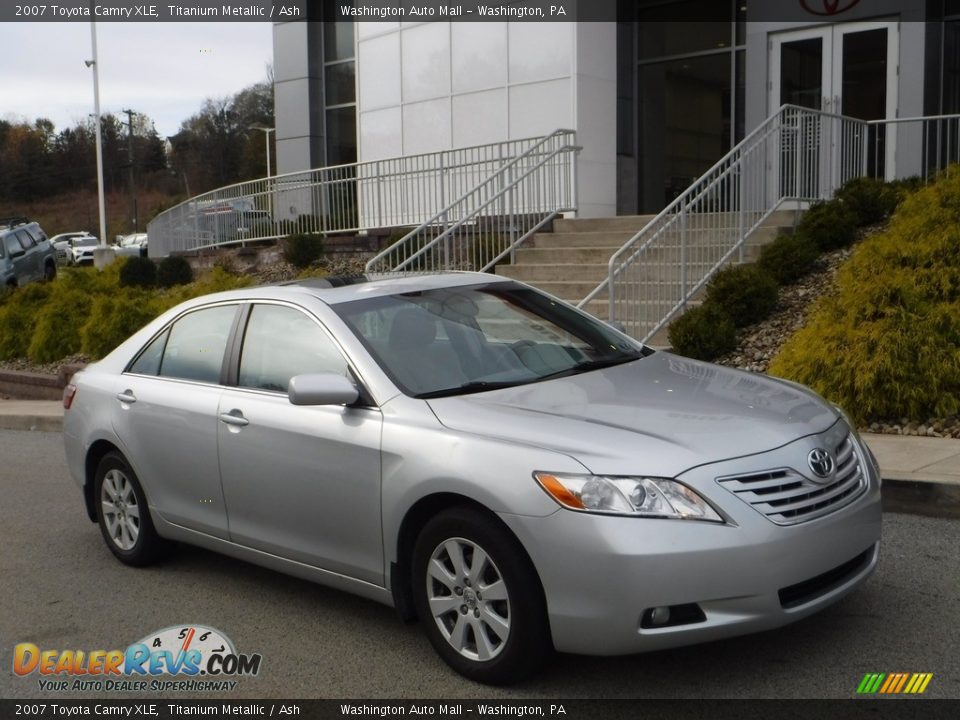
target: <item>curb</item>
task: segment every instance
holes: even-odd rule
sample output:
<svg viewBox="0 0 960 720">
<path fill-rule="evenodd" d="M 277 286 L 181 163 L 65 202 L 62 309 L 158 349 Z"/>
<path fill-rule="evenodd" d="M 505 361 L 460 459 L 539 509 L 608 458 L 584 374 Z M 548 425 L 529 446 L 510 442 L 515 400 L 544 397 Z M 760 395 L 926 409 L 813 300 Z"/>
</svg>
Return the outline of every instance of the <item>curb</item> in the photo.
<svg viewBox="0 0 960 720">
<path fill-rule="evenodd" d="M 0 430 L 30 431 L 59 432 L 63 430 L 63 418 L 61 417 L 42 415 L 6 415 L 0 414 Z"/>
</svg>

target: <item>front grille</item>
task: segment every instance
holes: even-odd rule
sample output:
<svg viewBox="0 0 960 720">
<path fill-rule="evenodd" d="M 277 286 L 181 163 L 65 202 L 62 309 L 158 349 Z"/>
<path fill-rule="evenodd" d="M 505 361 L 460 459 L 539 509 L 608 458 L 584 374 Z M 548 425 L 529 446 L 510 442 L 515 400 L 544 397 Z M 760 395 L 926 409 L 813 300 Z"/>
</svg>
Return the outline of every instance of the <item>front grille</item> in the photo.
<svg viewBox="0 0 960 720">
<path fill-rule="evenodd" d="M 781 605 L 785 610 L 802 605 L 814 600 L 841 585 L 868 565 L 874 549 L 870 548 L 851 560 L 827 572 L 799 583 L 784 588 L 778 591 Z"/>
<path fill-rule="evenodd" d="M 853 501 L 866 487 L 866 480 L 859 456 L 855 451 L 852 439 L 849 433 L 835 449 L 836 467 L 834 475 L 823 484 L 814 482 L 792 469 L 784 468 L 751 474 L 717 478 L 719 483 L 773 522 L 780 525 L 791 525 L 821 517 L 837 510 Z"/>
</svg>

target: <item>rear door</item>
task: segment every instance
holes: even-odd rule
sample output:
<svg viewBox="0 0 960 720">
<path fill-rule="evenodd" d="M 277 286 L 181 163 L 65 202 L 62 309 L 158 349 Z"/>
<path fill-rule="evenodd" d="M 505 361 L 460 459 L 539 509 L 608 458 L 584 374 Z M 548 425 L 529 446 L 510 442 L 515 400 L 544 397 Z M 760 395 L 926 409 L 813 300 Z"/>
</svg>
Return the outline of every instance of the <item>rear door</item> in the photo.
<svg viewBox="0 0 960 720">
<path fill-rule="evenodd" d="M 349 374 L 348 363 L 330 335 L 313 316 L 293 305 L 263 302 L 252 305 L 246 321 L 235 386 L 225 388 L 221 397 L 218 430 L 222 482 L 229 515 L 230 539 L 240 544 L 379 585 L 384 583 L 380 505 L 380 447 L 382 416 L 378 407 L 294 406 L 288 401 L 287 388 L 290 378 L 298 374 L 326 372 Z"/>
<path fill-rule="evenodd" d="M 227 522 L 221 486 L 217 450 L 217 412 L 222 391 L 221 380 L 224 356 L 238 310 L 238 304 L 220 304 L 192 310 L 179 317 L 144 348 L 122 377 L 114 411 L 114 429 L 124 446 L 125 453 L 141 480 L 152 507 L 170 522 L 221 538 L 227 538 Z"/>
</svg>

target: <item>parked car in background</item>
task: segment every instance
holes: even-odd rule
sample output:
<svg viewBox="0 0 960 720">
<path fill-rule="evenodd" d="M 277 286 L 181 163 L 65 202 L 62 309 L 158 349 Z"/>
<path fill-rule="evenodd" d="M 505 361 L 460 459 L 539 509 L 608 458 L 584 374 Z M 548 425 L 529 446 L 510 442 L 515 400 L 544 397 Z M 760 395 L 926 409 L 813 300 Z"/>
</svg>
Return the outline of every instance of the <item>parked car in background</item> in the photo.
<svg viewBox="0 0 960 720">
<path fill-rule="evenodd" d="M 59 265 L 67 264 L 68 251 L 71 245 L 72 241 L 76 239 L 89 238 L 96 240 L 96 237 L 91 233 L 87 231 L 77 231 L 73 232 L 61 233 L 49 239 L 56 253 L 56 260 Z"/>
<path fill-rule="evenodd" d="M 67 251 L 67 264 L 72 266 L 83 265 L 92 265 L 94 261 L 94 250 L 99 246 L 99 240 L 95 237 L 92 236 L 88 237 L 75 238 L 70 241 L 70 245 Z"/>
<path fill-rule="evenodd" d="M 117 256 L 132 256 L 147 257 L 147 233 L 135 233 L 133 234 L 117 236 L 117 242 L 113 247 Z"/>
<path fill-rule="evenodd" d="M 55 252 L 46 235 L 37 223 L 24 218 L 0 218 L 0 287 L 16 287 L 34 281 L 55 279 L 57 273 Z"/>
<path fill-rule="evenodd" d="M 102 360 L 77 373 L 64 392 L 66 462 L 109 549 L 123 563 L 140 566 L 157 559 L 168 540 L 195 544 L 393 605 L 407 618 L 417 616 L 436 651 L 453 668 L 476 681 L 512 682 L 535 669 L 551 649 L 604 656 L 655 650 L 777 628 L 820 611 L 863 584 L 878 564 L 881 528 L 880 476 L 874 459 L 842 411 L 800 385 L 654 351 L 569 305 L 518 282 L 477 273 L 449 273 L 385 279 L 316 280 L 227 292 L 193 299 L 158 317 Z"/>
</svg>

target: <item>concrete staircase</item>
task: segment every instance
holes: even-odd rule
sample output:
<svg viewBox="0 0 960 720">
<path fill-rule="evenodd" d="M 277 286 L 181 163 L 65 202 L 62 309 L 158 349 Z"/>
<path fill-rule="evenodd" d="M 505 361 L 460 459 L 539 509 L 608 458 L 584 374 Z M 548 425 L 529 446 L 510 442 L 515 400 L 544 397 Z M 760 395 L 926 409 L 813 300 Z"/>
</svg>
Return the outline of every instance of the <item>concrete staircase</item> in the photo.
<svg viewBox="0 0 960 720">
<path fill-rule="evenodd" d="M 525 282 L 575 305 L 607 277 L 609 258 L 655 216 L 649 215 L 604 218 L 564 219 L 554 221 L 552 232 L 537 233 L 525 248 L 517 250 L 514 264 L 501 264 L 496 269 L 497 274 Z M 795 210 L 775 212 L 748 237 L 744 250 L 744 262 L 754 262 L 759 256 L 760 247 L 772 241 L 782 230 L 792 230 L 795 223 Z M 676 260 L 676 266 L 651 270 L 649 286 L 644 288 L 651 298 L 657 297 L 660 283 L 676 284 L 679 277 L 680 247 L 665 247 L 656 251 L 663 258 Z M 608 301 L 605 294 L 591 302 L 583 309 L 604 321 L 608 315 Z M 713 250 L 693 236 L 686 247 L 687 258 L 699 257 L 706 261 L 705 255 Z M 668 342 L 665 328 L 650 341 L 652 346 L 665 346 Z"/>
</svg>

